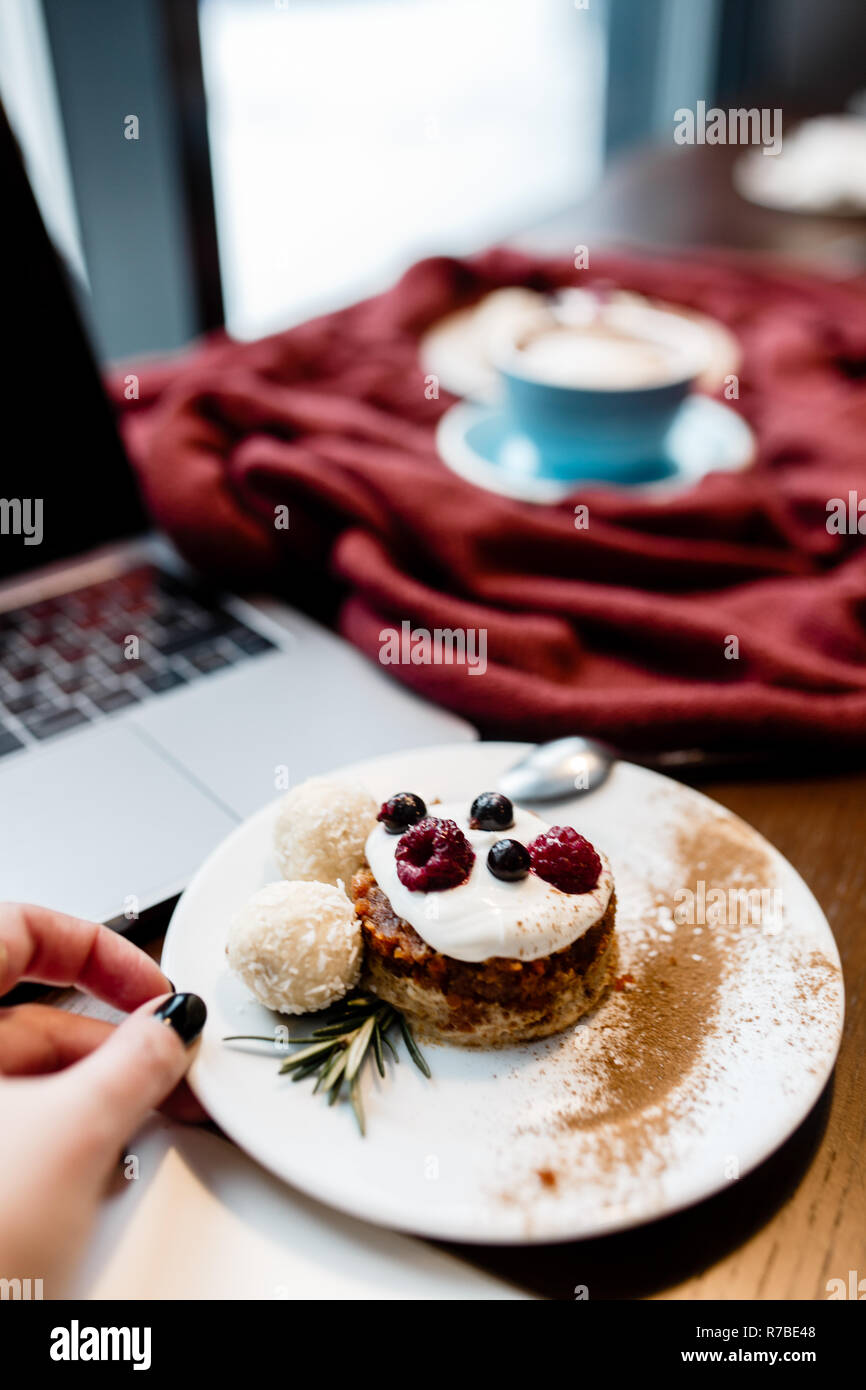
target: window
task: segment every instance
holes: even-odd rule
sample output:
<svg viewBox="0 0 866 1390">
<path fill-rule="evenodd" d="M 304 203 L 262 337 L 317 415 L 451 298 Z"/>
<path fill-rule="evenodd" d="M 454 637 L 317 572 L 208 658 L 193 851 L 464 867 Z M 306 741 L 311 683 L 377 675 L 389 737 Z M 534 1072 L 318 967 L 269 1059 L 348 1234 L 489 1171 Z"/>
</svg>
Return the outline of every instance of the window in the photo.
<svg viewBox="0 0 866 1390">
<path fill-rule="evenodd" d="M 253 337 L 380 288 L 420 255 L 474 251 L 574 202 L 590 189 L 602 166 L 605 65 L 600 5 L 581 10 L 567 0 L 378 0 L 200 0 L 200 26 L 225 312 L 230 331 Z"/>
</svg>

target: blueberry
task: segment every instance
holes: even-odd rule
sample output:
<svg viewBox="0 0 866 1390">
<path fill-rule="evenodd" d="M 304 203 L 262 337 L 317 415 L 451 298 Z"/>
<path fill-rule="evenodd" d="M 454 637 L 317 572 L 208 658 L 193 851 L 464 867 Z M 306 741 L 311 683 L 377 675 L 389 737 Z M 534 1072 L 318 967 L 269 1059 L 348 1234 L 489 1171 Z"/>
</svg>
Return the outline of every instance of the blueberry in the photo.
<svg viewBox="0 0 866 1390">
<path fill-rule="evenodd" d="M 471 806 L 469 823 L 470 829 L 491 830 L 505 830 L 514 824 L 514 815 L 512 802 L 506 796 L 493 792 L 483 792 L 476 797 Z"/>
<path fill-rule="evenodd" d="M 411 826 L 415 824 L 427 815 L 426 803 L 417 795 L 409 792 L 400 792 L 391 797 L 383 803 L 377 816 L 377 821 L 382 822 L 387 833 L 394 835 L 401 835 Z"/>
<path fill-rule="evenodd" d="M 490 872 L 499 879 L 505 881 L 516 881 L 527 876 L 530 869 L 530 856 L 525 846 L 515 839 L 505 838 L 496 842 L 488 852 L 487 865 Z"/>
</svg>

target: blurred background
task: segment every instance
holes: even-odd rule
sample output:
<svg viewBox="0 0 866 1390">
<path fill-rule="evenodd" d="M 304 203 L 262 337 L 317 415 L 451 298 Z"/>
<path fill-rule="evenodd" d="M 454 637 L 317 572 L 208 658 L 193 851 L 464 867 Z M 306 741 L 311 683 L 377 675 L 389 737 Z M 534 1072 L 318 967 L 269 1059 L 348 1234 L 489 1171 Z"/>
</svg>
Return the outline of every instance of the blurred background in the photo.
<svg viewBox="0 0 866 1390">
<path fill-rule="evenodd" d="M 0 10 L 0 91 L 49 229 L 74 277 L 102 360 L 178 348 L 222 323 L 236 336 L 254 338 L 382 288 L 415 259 L 429 253 L 467 253 L 497 241 L 531 238 L 533 245 L 567 254 L 576 241 L 684 245 L 712 242 L 804 257 L 844 273 L 863 268 L 866 165 L 863 107 L 866 6 L 859 0 L 491 0 L 104 0 L 4 0 Z M 732 192 L 736 152 L 673 144 L 673 112 L 698 103 L 783 107 L 786 141 L 799 120 L 824 113 L 848 111 L 835 158 L 858 168 L 859 189 L 811 189 L 807 148 L 798 169 L 787 145 L 779 160 L 792 168 L 784 191 L 778 169 L 752 205 Z M 829 179 L 818 141 L 810 167 Z"/>
</svg>

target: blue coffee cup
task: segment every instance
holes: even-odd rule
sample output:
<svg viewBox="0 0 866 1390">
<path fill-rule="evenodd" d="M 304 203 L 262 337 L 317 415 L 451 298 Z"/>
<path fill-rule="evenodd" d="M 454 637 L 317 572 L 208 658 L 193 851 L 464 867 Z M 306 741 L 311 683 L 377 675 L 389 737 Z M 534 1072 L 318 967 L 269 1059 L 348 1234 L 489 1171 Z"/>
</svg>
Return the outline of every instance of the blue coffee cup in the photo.
<svg viewBox="0 0 866 1390">
<path fill-rule="evenodd" d="M 518 335 L 500 356 L 497 366 L 502 383 L 507 424 L 515 436 L 532 445 L 538 475 L 561 479 L 608 478 L 614 481 L 640 481 L 663 472 L 666 440 L 682 404 L 703 367 L 703 343 L 693 326 L 676 315 L 648 309 L 639 320 L 643 329 L 639 340 L 670 350 L 670 370 L 665 379 L 650 385 L 576 385 L 544 380 L 523 355 L 523 343 Z"/>
</svg>

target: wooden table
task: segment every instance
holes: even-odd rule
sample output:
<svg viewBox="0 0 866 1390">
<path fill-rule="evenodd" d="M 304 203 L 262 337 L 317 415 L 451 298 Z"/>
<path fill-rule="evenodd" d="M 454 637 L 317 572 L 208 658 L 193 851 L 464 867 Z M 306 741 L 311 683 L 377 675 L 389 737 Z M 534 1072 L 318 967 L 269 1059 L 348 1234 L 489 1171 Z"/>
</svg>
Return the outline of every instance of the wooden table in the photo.
<svg viewBox="0 0 866 1390">
<path fill-rule="evenodd" d="M 637 150 L 614 163 L 600 188 L 578 204 L 512 239 L 514 245 L 570 257 L 576 244 L 586 245 L 590 252 L 612 246 L 638 246 L 679 250 L 712 246 L 799 261 L 837 276 L 866 271 L 866 218 L 791 214 L 747 203 L 733 190 L 731 168 L 742 149 L 735 146 L 655 146 Z"/>
</svg>

